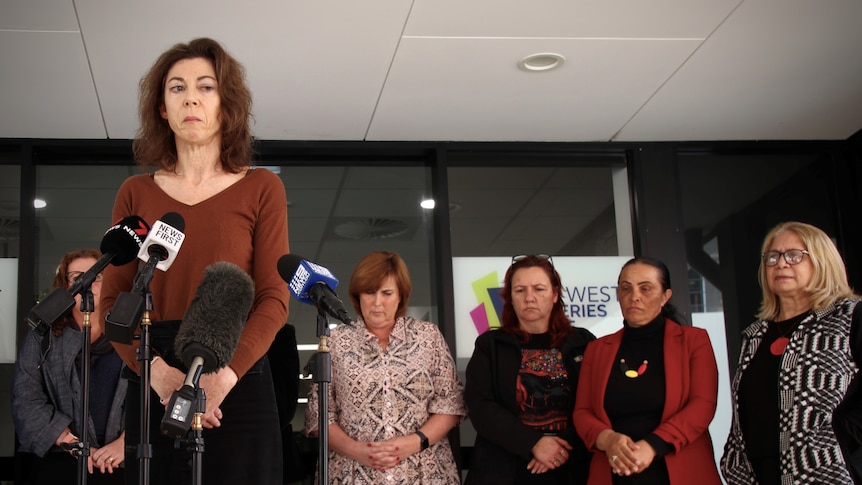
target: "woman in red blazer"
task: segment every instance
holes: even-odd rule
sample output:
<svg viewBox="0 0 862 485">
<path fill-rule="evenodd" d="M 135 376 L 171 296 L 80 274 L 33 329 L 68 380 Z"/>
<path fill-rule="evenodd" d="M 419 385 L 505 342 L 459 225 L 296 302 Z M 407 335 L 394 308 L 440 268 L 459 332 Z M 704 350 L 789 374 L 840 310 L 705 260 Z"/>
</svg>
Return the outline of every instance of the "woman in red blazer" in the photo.
<svg viewBox="0 0 862 485">
<path fill-rule="evenodd" d="M 573 416 L 576 430 L 592 453 L 588 485 L 625 484 L 685 485 L 692 484 L 721 485 L 708 428 L 716 409 L 718 371 L 708 334 L 703 329 L 680 325 L 669 317 L 676 312 L 668 302 L 671 296 L 669 271 L 662 262 L 645 257 L 629 260 L 623 267 L 618 280 L 618 298 L 624 318 L 623 329 L 589 344 L 584 355 Z"/>
</svg>

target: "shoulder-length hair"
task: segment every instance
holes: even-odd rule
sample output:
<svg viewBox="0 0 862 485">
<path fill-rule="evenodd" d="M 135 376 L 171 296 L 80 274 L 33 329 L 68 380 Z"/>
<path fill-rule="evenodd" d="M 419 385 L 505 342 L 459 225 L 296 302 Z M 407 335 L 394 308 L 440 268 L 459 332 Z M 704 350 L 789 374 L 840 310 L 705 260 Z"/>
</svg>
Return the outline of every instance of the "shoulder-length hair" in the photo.
<svg viewBox="0 0 862 485">
<path fill-rule="evenodd" d="M 91 258 L 97 260 L 101 259 L 102 253 L 96 249 L 86 248 L 66 253 L 62 258 L 56 269 L 53 281 L 50 289 L 55 290 L 61 288 L 65 289 L 69 287 L 68 278 L 68 267 L 74 260 L 85 258 Z M 71 315 L 71 311 L 55 322 L 51 330 L 55 336 L 60 336 L 66 327 L 77 325 Z"/>
<path fill-rule="evenodd" d="M 764 239 L 760 254 L 770 250 L 776 237 L 783 232 L 791 231 L 799 237 L 804 245 L 803 249 L 807 250 L 813 267 L 813 274 L 809 283 L 803 290 L 810 295 L 811 306 L 813 310 L 822 309 L 844 298 L 859 298 L 849 285 L 844 262 L 834 243 L 824 231 L 812 225 L 795 221 L 781 222 L 771 229 Z M 766 320 L 770 320 L 778 316 L 780 309 L 779 298 L 768 288 L 767 269 L 761 256 L 759 268 L 759 283 L 762 289 L 763 300 L 756 317 Z"/>
<path fill-rule="evenodd" d="M 253 154 L 251 125 L 250 127 L 252 99 L 251 93 L 246 84 L 244 67 L 217 42 L 208 38 L 197 38 L 186 44 L 178 43 L 162 54 L 142 78 L 139 85 L 139 110 L 140 126 L 132 145 L 135 160 L 143 167 L 155 167 L 170 171 L 176 169 L 177 153 L 174 135 L 167 121 L 161 116 L 161 110 L 165 103 L 165 85 L 168 72 L 178 61 L 200 58 L 209 60 L 214 67 L 220 100 L 221 143 L 220 154 L 222 169 L 235 173 L 250 165 Z"/>
<path fill-rule="evenodd" d="M 392 276 L 399 291 L 400 301 L 396 313 L 396 319 L 406 314 L 412 289 L 412 284 L 406 264 L 398 254 L 388 251 L 375 251 L 364 256 L 357 264 L 350 278 L 348 293 L 352 304 L 357 315 L 362 315 L 360 301 L 360 294 L 367 292 L 373 292 L 379 289 L 387 277 Z"/>
<path fill-rule="evenodd" d="M 549 277 L 553 293 L 557 296 L 557 301 L 552 308 L 549 318 L 549 325 L 548 332 L 551 339 L 551 345 L 557 347 L 562 344 L 564 338 L 574 332 L 570 322 L 565 313 L 562 298 L 562 287 L 561 278 L 549 259 L 530 255 L 515 261 L 508 269 L 504 278 L 504 285 L 500 292 L 503 302 L 503 307 L 501 313 L 501 330 L 514 335 L 523 343 L 529 341 L 530 335 L 519 327 L 519 321 L 512 302 L 512 282 L 515 272 L 523 268 L 540 267 Z"/>
</svg>

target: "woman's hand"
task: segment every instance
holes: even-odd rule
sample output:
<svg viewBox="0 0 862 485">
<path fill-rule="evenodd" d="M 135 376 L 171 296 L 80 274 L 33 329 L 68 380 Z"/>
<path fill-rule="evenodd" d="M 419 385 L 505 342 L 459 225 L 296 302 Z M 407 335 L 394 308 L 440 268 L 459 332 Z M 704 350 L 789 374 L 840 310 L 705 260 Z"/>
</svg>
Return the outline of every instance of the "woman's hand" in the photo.
<svg viewBox="0 0 862 485">
<path fill-rule="evenodd" d="M 398 465 L 402 463 L 408 456 L 421 451 L 421 441 L 417 434 L 410 434 L 379 442 L 371 442 L 367 443 L 368 449 L 368 457 L 370 461 L 370 465 L 366 465 L 383 471 Z"/>
<path fill-rule="evenodd" d="M 215 373 L 205 374 L 200 378 L 200 387 L 206 391 L 206 412 L 203 417 L 203 427 L 209 429 L 216 427 L 220 427 L 223 416 L 220 406 L 228 394 L 237 383 L 238 378 L 234 371 L 228 366 L 224 366 Z"/>
<path fill-rule="evenodd" d="M 555 469 L 563 465 L 569 458 L 569 451 L 573 448 L 565 439 L 555 436 L 543 436 L 533 447 L 531 451 L 533 456 L 527 466 L 528 470 L 535 474 L 543 473 L 549 470 Z"/>
<path fill-rule="evenodd" d="M 646 443 L 642 441 L 636 443 L 628 436 L 624 434 L 616 432 L 610 429 L 606 429 L 599 434 L 596 443 L 596 447 L 606 453 L 610 465 L 614 473 L 627 476 L 644 470 L 651 462 L 655 454 L 650 446 L 651 453 L 648 454 L 642 453 L 641 447 Z M 644 460 L 649 455 L 649 462 Z"/>
<path fill-rule="evenodd" d="M 113 473 L 113 470 L 119 467 L 124 462 L 125 452 L 125 431 L 118 438 L 105 446 L 101 448 L 94 448 L 88 460 L 88 470 L 92 475 L 94 467 L 99 469 L 103 473 Z"/>
<path fill-rule="evenodd" d="M 63 449 L 71 454 L 73 450 L 64 446 L 79 442 L 79 438 L 72 434 L 69 428 L 65 428 L 55 441 L 55 445 L 56 445 Z"/>
<path fill-rule="evenodd" d="M 169 365 L 161 357 L 155 356 L 151 363 L 151 372 L 150 387 L 156 392 L 160 399 L 160 402 L 163 406 L 168 404 L 173 392 L 181 388 L 185 379 L 185 375 L 180 370 Z"/>
</svg>

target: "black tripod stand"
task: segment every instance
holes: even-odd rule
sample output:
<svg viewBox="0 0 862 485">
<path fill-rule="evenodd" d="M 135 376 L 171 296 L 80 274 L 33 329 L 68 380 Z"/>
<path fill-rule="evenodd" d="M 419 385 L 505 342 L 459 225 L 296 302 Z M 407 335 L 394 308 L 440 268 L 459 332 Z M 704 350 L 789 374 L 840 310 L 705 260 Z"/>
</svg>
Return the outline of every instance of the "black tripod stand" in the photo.
<svg viewBox="0 0 862 485">
<path fill-rule="evenodd" d="M 88 476 L 88 462 L 90 454 L 89 433 L 89 395 L 90 381 L 89 383 L 91 344 L 91 325 L 90 316 L 94 309 L 94 296 L 89 285 L 81 293 L 81 304 L 80 309 L 83 315 L 82 332 L 82 352 L 80 382 L 81 392 L 81 414 L 79 434 L 79 441 L 64 445 L 77 460 L 78 485 L 86 485 Z"/>
<path fill-rule="evenodd" d="M 322 308 L 318 306 L 317 325 L 317 335 L 319 339 L 318 349 L 315 357 L 314 380 L 318 387 L 318 482 L 322 484 L 328 484 L 328 413 L 329 385 L 331 381 L 331 356 L 328 344 L 328 339 L 330 335 L 328 317 Z"/>
</svg>

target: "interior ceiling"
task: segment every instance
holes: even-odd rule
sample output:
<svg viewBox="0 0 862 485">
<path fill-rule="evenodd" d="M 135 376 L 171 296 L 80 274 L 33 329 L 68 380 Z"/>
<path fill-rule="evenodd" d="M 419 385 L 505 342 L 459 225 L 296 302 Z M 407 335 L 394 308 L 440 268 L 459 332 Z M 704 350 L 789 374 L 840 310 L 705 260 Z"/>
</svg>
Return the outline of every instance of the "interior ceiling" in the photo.
<svg viewBox="0 0 862 485">
<path fill-rule="evenodd" d="M 647 2 L 612 0 L 384 0 L 344 1 L 248 0 L 242 2 L 75 0 L 3 0 L 0 10 L 0 138 L 129 139 L 136 130 L 137 82 L 156 57 L 172 44 L 205 35 L 217 39 L 246 66 L 255 101 L 255 136 L 265 140 L 581 141 L 754 140 L 846 139 L 862 128 L 862 28 L 862 2 L 847 0 L 816 2 L 805 0 L 658 0 Z M 516 67 L 523 56 L 550 51 L 566 57 L 561 69 L 529 73 Z"/>
</svg>

